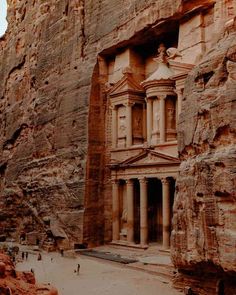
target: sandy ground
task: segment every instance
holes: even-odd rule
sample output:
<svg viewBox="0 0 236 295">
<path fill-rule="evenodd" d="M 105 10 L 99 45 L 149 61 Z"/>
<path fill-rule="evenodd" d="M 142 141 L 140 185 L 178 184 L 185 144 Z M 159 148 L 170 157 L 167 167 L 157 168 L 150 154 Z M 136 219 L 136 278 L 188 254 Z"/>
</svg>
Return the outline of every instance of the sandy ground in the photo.
<svg viewBox="0 0 236 295">
<path fill-rule="evenodd" d="M 28 260 L 17 264 L 17 270 L 27 270 L 34 269 L 37 281 L 41 283 L 49 283 L 57 287 L 60 295 L 101 295 L 105 294 L 114 295 L 174 295 L 182 294 L 171 288 L 170 284 L 164 283 L 162 282 L 162 278 L 143 272 L 130 269 L 125 266 L 119 264 L 92 258 L 82 257 L 72 258 L 62 257 L 57 253 L 42 254 L 42 261 L 37 261 L 37 255 L 29 254 Z M 79 276 L 74 272 L 79 262 L 81 266 Z"/>
</svg>

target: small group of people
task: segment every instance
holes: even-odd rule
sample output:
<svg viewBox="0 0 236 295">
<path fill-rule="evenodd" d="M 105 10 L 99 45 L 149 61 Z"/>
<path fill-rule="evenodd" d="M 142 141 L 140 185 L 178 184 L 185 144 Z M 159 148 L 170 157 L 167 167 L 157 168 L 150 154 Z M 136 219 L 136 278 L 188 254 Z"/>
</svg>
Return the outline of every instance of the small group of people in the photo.
<svg viewBox="0 0 236 295">
<path fill-rule="evenodd" d="M 23 261 L 24 259 L 28 260 L 28 252 L 26 251 L 27 252 L 22 251 L 21 256 Z"/>
</svg>

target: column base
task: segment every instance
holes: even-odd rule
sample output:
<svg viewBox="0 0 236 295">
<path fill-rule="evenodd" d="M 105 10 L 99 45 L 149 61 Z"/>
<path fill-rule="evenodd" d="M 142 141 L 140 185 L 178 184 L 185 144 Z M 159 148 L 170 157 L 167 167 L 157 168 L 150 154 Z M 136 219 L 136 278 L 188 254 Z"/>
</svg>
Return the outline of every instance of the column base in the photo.
<svg viewBox="0 0 236 295">
<path fill-rule="evenodd" d="M 159 252 L 167 254 L 170 254 L 170 248 L 166 248 L 162 247 L 159 249 L 158 248 Z"/>
</svg>

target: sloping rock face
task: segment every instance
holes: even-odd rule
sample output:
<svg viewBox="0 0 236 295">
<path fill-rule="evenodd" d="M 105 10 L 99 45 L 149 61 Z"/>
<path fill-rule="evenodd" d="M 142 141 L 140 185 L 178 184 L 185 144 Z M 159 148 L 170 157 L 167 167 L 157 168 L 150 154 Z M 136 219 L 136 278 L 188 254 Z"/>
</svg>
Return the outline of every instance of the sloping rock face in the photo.
<svg viewBox="0 0 236 295">
<path fill-rule="evenodd" d="M 177 182 L 177 194 L 174 209 L 172 240 L 172 256 L 174 263 L 183 274 L 176 281 L 176 285 L 189 284 L 196 294 L 235 294 L 236 284 L 236 198 L 235 192 L 236 182 L 236 102 L 235 98 L 236 92 L 236 28 L 235 23 L 227 30 L 215 47 L 211 50 L 201 63 L 194 69 L 187 79 L 185 91 L 185 99 L 179 123 L 179 151 L 182 162 L 180 168 L 180 176 Z"/>
<path fill-rule="evenodd" d="M 35 284 L 35 278 L 32 272 L 16 272 L 13 264 L 10 258 L 4 254 L 0 253 L 0 295 L 8 295 L 12 294 L 13 295 L 59 295 L 56 289 L 50 286 L 42 285 L 40 286 Z"/>
<path fill-rule="evenodd" d="M 104 175 L 110 174 L 104 169 L 106 160 L 104 156 L 105 127 L 104 116 L 106 108 L 104 90 L 100 85 L 104 74 L 101 59 L 97 59 L 99 53 L 127 42 L 139 32 L 173 16 L 180 15 L 181 1 L 163 0 L 137 0 L 131 1 L 109 0 L 89 1 L 79 0 L 50 0 L 44 1 L 8 0 L 9 7 L 8 16 L 9 25 L 7 33 L 0 41 L 0 197 L 0 234 L 17 238 L 30 232 L 46 232 L 51 220 L 57 220 L 71 242 L 95 244 L 111 238 L 111 222 L 109 217 L 105 219 L 104 210 L 111 213 L 111 204 L 104 201 Z"/>
</svg>

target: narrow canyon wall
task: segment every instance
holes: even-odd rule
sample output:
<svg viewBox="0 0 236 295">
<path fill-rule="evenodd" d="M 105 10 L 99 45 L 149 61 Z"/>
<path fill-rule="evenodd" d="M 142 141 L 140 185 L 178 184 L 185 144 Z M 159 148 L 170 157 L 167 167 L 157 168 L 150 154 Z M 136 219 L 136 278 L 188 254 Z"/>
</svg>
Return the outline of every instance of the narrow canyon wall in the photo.
<svg viewBox="0 0 236 295">
<path fill-rule="evenodd" d="M 84 183 L 86 162 L 87 132 L 86 124 L 88 109 L 88 102 L 90 75 L 80 75 L 85 67 L 89 74 L 92 70 L 82 58 L 84 45 L 83 20 L 83 15 L 74 2 L 63 1 L 13 1 L 8 1 L 9 5 L 8 16 L 9 27 L 5 37 L 1 41 L 0 70 L 1 124 L 0 142 L 1 152 L 0 162 L 1 168 L 1 232 L 19 239 L 20 234 L 36 231 L 44 233 L 47 227 L 44 221 L 54 218 L 59 222 L 61 227 L 67 229 L 67 235 L 81 242 L 83 233 Z"/>
<path fill-rule="evenodd" d="M 180 118 L 178 131 L 179 151 L 181 160 L 180 173 L 176 188 L 177 192 L 174 208 L 172 239 L 172 257 L 175 265 L 183 273 L 176 280 L 176 285 L 179 286 L 188 284 L 196 294 L 221 294 L 230 295 L 235 294 L 236 286 L 235 282 L 236 272 L 236 169 L 236 103 L 235 99 L 236 89 L 236 21 L 227 24 L 224 34 L 217 43 L 194 69 L 187 79 L 186 83 L 182 113 Z"/>
<path fill-rule="evenodd" d="M 187 20 L 189 11 L 193 12 L 200 7 L 212 6 L 214 1 L 204 0 L 183 1 L 161 0 L 86 0 L 51 0 L 43 1 L 9 0 L 8 20 L 9 24 L 7 33 L 0 41 L 0 237 L 9 236 L 18 239 L 23 234 L 40 233 L 39 239 L 43 240 L 50 227 L 58 238 L 67 237 L 72 242 L 94 245 L 111 239 L 111 194 L 110 171 L 107 165 L 110 160 L 105 133 L 111 131 L 106 128 L 105 115 L 109 107 L 106 97 L 106 84 L 108 80 L 107 58 L 124 47 L 142 45 L 148 40 L 158 40 L 158 34 L 165 32 L 165 28 L 182 19 Z M 182 273 L 176 283 L 180 285 L 190 282 L 199 294 L 215 294 L 219 278 L 223 279 L 227 294 L 231 294 L 236 267 L 235 260 L 236 237 L 235 230 L 235 97 L 235 28 L 227 29 L 217 44 L 193 71 L 187 80 L 182 114 L 179 121 L 179 148 L 181 164 L 174 210 L 172 241 L 173 261 Z M 218 0 L 215 5 L 220 9 L 215 20 L 217 24 L 216 37 L 222 28 L 221 11 L 223 0 Z M 203 275 L 204 271 L 209 272 L 209 280 Z M 199 277 L 205 278 L 200 282 Z"/>
</svg>

